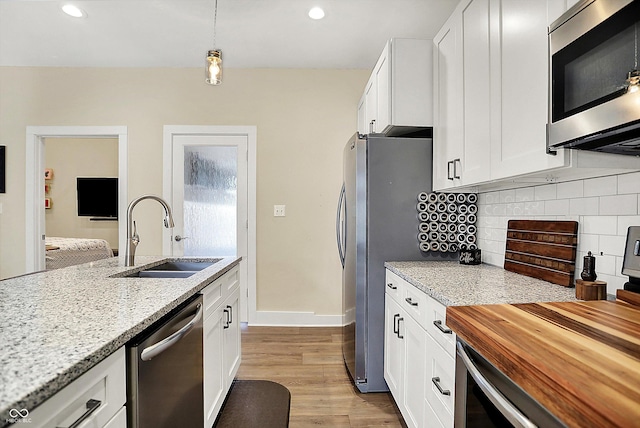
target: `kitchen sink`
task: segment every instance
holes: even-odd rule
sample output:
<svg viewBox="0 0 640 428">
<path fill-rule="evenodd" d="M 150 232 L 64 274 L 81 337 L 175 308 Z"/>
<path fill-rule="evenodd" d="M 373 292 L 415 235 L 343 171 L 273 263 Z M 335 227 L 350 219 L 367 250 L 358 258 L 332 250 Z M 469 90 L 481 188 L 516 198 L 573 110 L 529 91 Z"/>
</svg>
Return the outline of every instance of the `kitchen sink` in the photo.
<svg viewBox="0 0 640 428">
<path fill-rule="evenodd" d="M 127 275 L 124 277 L 135 278 L 187 278 L 206 268 L 211 266 L 222 259 L 214 259 L 211 261 L 204 262 L 190 261 L 169 261 L 156 266 L 154 266 Z"/>
</svg>

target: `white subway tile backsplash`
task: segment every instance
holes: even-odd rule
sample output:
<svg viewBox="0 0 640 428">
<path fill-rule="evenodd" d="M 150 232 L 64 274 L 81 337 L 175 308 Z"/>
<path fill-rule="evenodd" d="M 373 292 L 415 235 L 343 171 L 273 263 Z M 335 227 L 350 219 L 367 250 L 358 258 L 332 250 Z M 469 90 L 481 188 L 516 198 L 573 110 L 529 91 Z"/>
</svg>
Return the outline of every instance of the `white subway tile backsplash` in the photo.
<svg viewBox="0 0 640 428">
<path fill-rule="evenodd" d="M 503 203 L 510 203 L 515 202 L 515 190 L 506 190 L 504 191 L 500 191 L 500 202 Z"/>
<path fill-rule="evenodd" d="M 600 197 L 599 210 L 599 215 L 634 215 L 638 214 L 638 194 L 629 194 L 627 195 L 603 196 Z"/>
<path fill-rule="evenodd" d="M 578 247 L 576 261 L 576 278 L 578 278 L 583 267 L 583 256 L 590 250 L 596 257 L 596 270 L 599 279 L 607 282 L 608 293 L 615 294 L 615 290 L 622 287 L 628 279 L 620 274 L 628 226 L 640 226 L 640 171 L 620 175 L 561 183 L 547 184 L 503 191 L 497 191 L 479 194 L 478 209 L 478 245 L 482 252 L 483 262 L 503 267 L 507 224 L 510 219 L 561 220 L 574 220 L 579 222 Z"/>
<path fill-rule="evenodd" d="M 626 241 L 626 237 L 620 236 L 601 235 L 599 242 L 599 251 L 607 255 L 616 256 L 620 256 L 620 257 L 624 255 L 624 249 Z"/>
<path fill-rule="evenodd" d="M 496 192 L 490 192 L 485 194 L 486 204 L 495 204 L 500 202 L 500 194 L 497 190 Z"/>
<path fill-rule="evenodd" d="M 535 198 L 534 192 L 534 188 L 532 187 L 526 187 L 528 188 L 523 188 L 515 189 L 515 202 L 529 201 L 533 201 Z"/>
<path fill-rule="evenodd" d="M 536 186 L 534 189 L 535 201 L 547 200 L 552 200 L 556 199 L 557 191 L 557 184 L 551 184 L 547 185 Z"/>
<path fill-rule="evenodd" d="M 617 188 L 618 194 L 629 194 L 633 193 L 637 194 L 640 193 L 640 172 L 636 172 L 632 173 L 624 174 L 617 176 L 618 181 Z"/>
<path fill-rule="evenodd" d="M 610 176 L 606 177 L 601 177 L 590 179 L 584 180 L 584 197 L 592 196 L 615 195 L 617 192 L 617 176 Z"/>
<path fill-rule="evenodd" d="M 640 214 L 635 216 L 618 216 L 617 221 L 617 235 L 626 237 L 627 233 L 628 226 L 640 226 Z"/>
<path fill-rule="evenodd" d="M 599 197 L 590 197 L 588 198 L 582 198 L 570 199 L 570 211 L 569 209 L 571 215 L 599 215 Z"/>
<path fill-rule="evenodd" d="M 569 199 L 559 199 L 557 200 L 549 200 L 545 201 L 545 205 L 544 214 L 547 215 L 569 215 Z"/>
<path fill-rule="evenodd" d="M 615 235 L 617 230 L 617 218 L 614 216 L 582 216 L 582 231 L 588 234 L 611 235 Z"/>
<path fill-rule="evenodd" d="M 524 214 L 527 215 L 533 216 L 538 215 L 543 215 L 545 211 L 545 202 L 543 201 L 537 201 L 535 202 L 525 202 L 524 205 Z"/>
<path fill-rule="evenodd" d="M 603 274 L 612 275 L 612 276 L 616 275 L 615 267 L 616 265 L 616 260 L 615 256 L 601 255 L 596 254 L 595 257 L 596 262 L 595 265 L 595 270 L 597 275 Z"/>
<path fill-rule="evenodd" d="M 557 184 L 557 199 L 570 198 L 579 198 L 583 197 L 583 193 L 584 189 L 582 180 L 578 180 L 580 181 L 575 181 L 560 183 Z"/>
<path fill-rule="evenodd" d="M 579 224 L 578 249 L 579 252 L 587 253 L 589 250 L 593 253 L 599 253 L 600 249 L 599 241 L 600 235 L 592 234 L 588 234 L 580 233 L 581 224 Z"/>
</svg>

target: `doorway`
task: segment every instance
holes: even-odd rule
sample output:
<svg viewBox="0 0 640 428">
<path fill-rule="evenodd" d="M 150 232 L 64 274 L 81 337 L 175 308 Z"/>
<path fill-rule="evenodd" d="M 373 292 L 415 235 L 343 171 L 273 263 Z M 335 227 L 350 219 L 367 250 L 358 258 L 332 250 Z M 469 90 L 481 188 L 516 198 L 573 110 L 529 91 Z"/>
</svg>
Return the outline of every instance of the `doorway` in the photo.
<svg viewBox="0 0 640 428">
<path fill-rule="evenodd" d="M 256 307 L 255 278 L 255 265 L 256 243 L 255 235 L 256 213 L 255 205 L 256 175 L 256 127 L 204 126 L 164 126 L 164 169 L 163 195 L 173 208 L 175 225 L 173 231 L 165 230 L 163 253 L 174 256 L 242 257 L 240 264 L 240 309 L 241 321 L 252 322 L 255 318 Z"/>
<path fill-rule="evenodd" d="M 45 270 L 45 208 L 44 204 L 45 194 L 44 178 L 45 162 L 45 139 L 58 137 L 67 138 L 112 138 L 118 140 L 118 217 L 122 219 L 126 218 L 126 208 L 128 199 L 127 190 L 127 126 L 28 126 L 26 133 L 26 183 L 25 187 L 26 195 L 26 235 L 26 273 Z M 126 242 L 126 222 L 120 221 L 118 228 L 118 247 L 123 249 Z"/>
</svg>

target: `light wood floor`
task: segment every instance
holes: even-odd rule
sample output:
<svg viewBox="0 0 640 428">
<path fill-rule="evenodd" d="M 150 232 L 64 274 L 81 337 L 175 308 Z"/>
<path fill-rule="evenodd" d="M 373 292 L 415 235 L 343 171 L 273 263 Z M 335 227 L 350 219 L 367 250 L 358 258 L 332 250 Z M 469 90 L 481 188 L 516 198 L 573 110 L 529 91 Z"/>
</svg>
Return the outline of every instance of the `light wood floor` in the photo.
<svg viewBox="0 0 640 428">
<path fill-rule="evenodd" d="M 323 426 L 335 428 L 356 427 L 406 427 L 389 393 L 376 393 L 360 394 L 352 384 L 342 360 L 341 339 L 341 328 L 297 327 L 270 327 L 244 326 L 242 330 L 242 360 L 237 379 L 262 379 L 277 382 L 288 388 L 291 394 L 290 428 L 298 428 Z"/>
</svg>

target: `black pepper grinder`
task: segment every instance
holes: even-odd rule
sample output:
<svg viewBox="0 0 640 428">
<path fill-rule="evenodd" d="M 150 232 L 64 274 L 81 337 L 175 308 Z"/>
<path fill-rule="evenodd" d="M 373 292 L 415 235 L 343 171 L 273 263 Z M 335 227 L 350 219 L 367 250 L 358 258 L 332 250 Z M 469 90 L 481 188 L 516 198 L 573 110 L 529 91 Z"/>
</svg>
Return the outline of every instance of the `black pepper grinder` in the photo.
<svg viewBox="0 0 640 428">
<path fill-rule="evenodd" d="M 583 269 L 581 275 L 582 280 L 587 281 L 595 281 L 597 277 L 595 270 L 595 258 L 589 250 L 588 255 L 584 256 Z"/>
</svg>

